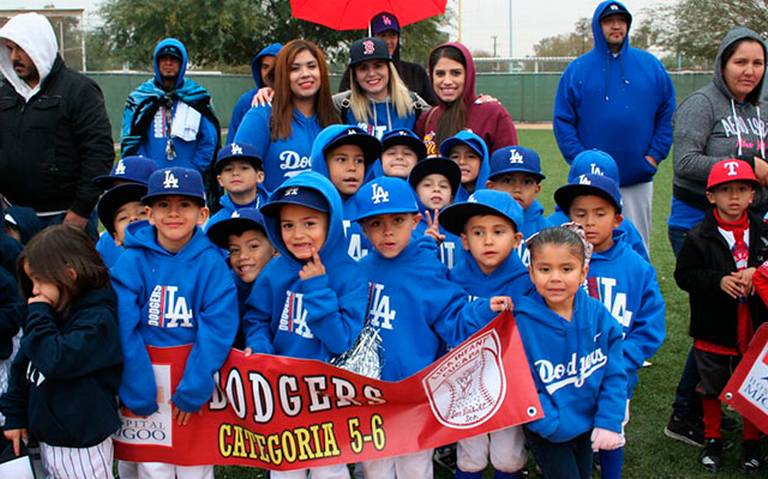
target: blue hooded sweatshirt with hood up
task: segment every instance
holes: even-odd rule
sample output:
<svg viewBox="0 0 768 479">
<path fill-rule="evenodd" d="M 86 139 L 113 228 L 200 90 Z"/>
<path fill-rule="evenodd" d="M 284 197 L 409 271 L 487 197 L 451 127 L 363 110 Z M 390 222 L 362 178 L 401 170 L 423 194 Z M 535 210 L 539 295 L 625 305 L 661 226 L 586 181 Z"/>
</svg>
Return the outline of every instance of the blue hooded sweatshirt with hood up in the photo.
<svg viewBox="0 0 768 479">
<path fill-rule="evenodd" d="M 268 191 L 272 192 L 276 189 L 287 179 L 311 169 L 310 155 L 313 142 L 322 129 L 315 114 L 309 117 L 304 116 L 298 109 L 293 109 L 291 134 L 288 138 L 272 140 L 270 123 L 272 114 L 272 106 L 261 106 L 250 109 L 246 114 L 233 140 L 238 143 L 247 143 L 254 146 L 262 158 L 265 177 L 264 185 Z"/>
<path fill-rule="evenodd" d="M 355 203 L 351 196 L 347 198 L 342 198 L 344 234 L 346 238 L 346 244 L 345 249 L 351 258 L 358 261 L 368 254 L 371 247 L 370 243 L 365 236 L 360 225 L 351 219 L 356 218 Z M 330 180 L 330 175 L 323 149 L 340 133 L 348 129 L 349 125 L 332 125 L 322 130 L 313 143 L 310 157 L 312 170 L 322 175 Z M 368 176 L 374 164 L 366 164 L 364 178 L 368 178 Z"/>
<path fill-rule="evenodd" d="M 148 416 L 157 410 L 157 389 L 146 346 L 175 346 L 189 344 L 193 345 L 181 380 L 172 398 L 173 403 L 182 411 L 191 412 L 199 410 L 211 397 L 214 387 L 213 375 L 220 367 L 230 351 L 239 324 L 237 296 L 231 273 L 218 250 L 197 226 L 192 237 L 182 249 L 174 254 L 169 252 L 158 244 L 156 228 L 145 221 L 131 223 L 126 230 L 125 243 L 126 249 L 110 272 L 113 286 L 118 298 L 118 313 L 122 348 L 125 359 L 119 398 L 131 411 L 141 416 Z"/>
<path fill-rule="evenodd" d="M 590 295 L 600 300 L 624 330 L 623 354 L 628 383 L 627 398 L 632 398 L 634 388 L 638 381 L 638 372 L 645 360 L 653 356 L 662 344 L 666 335 L 665 302 L 660 292 L 654 267 L 630 248 L 624 232 L 614 231 L 613 237 L 614 245 L 605 252 L 594 252 L 591 258 L 587 282 L 588 291 Z"/>
<path fill-rule="evenodd" d="M 565 160 L 570 164 L 574 157 L 585 149 L 596 148 L 609 153 L 619 165 L 620 186 L 628 186 L 651 181 L 657 170 L 644 156 L 649 155 L 659 163 L 667 157 L 672 143 L 672 118 L 676 104 L 674 87 L 670 78 L 660 61 L 650 53 L 630 47 L 629 31 L 618 54 L 612 54 L 602 31 L 599 18 L 604 11 L 615 5 L 621 10 L 629 12 L 620 2 L 610 0 L 599 3 L 591 20 L 595 47 L 568 65 L 560 80 L 555 100 L 553 126 L 559 148 Z"/>
<path fill-rule="evenodd" d="M 497 314 L 491 310 L 488 299 L 479 299 L 470 303 L 468 293 L 447 278 L 447 269 L 437 260 L 437 252 L 434 240 L 429 237 L 413 237 L 408 245 L 397 257 L 388 260 L 373 249 L 360 263 L 368 279 L 371 297 L 368 315 L 373 326 L 377 327 L 382 338 L 382 380 L 397 381 L 410 376 L 435 361 L 446 346 L 454 347 L 492 320 Z"/>
<path fill-rule="evenodd" d="M 327 273 L 303 281 L 298 274 L 304 264 L 290 253 L 282 239 L 279 217 L 265 216 L 266 229 L 270 241 L 280 254 L 266 265 L 254 284 L 243 320 L 247 346 L 255 352 L 326 361 L 350 348 L 354 343 L 362 327 L 367 303 L 368 290 L 362 278 L 362 272 L 355 261 L 350 258 L 344 248 L 346 241 L 343 230 L 343 209 L 340 196 L 329 180 L 315 172 L 306 172 L 289 179 L 273 193 L 269 200 L 280 198 L 287 187 L 305 187 L 317 190 L 324 196 L 330 207 L 326 239 L 318 253 Z"/>
<path fill-rule="evenodd" d="M 185 78 L 188 56 L 184 46 L 178 39 L 168 38 L 159 42 L 154 51 L 153 58 L 154 78 L 144 83 L 129 97 L 128 104 L 135 103 L 143 105 L 142 97 L 168 99 L 173 102 L 169 112 L 160 99 L 161 105 L 156 110 L 152 119 L 148 121 L 137 145 L 133 146 L 131 131 L 136 120 L 135 115 L 144 113 L 140 106 L 138 110 L 125 106 L 122 129 L 123 156 L 130 154 L 146 156 L 156 161 L 161 168 L 170 166 L 192 168 L 202 173 L 207 169 L 214 157 L 218 142 L 218 127 L 205 115 L 189 105 L 195 100 L 208 95 L 203 88 L 191 80 Z M 181 52 L 182 57 L 181 65 L 174 89 L 169 92 L 162 90 L 163 81 L 159 71 L 158 53 L 168 46 L 173 46 Z M 181 131 L 171 131 L 172 143 L 175 150 L 175 157 L 169 157 L 167 150 L 168 125 L 177 121 L 185 128 Z M 182 116 L 188 120 L 183 121 Z"/>
<path fill-rule="evenodd" d="M 568 321 L 551 310 L 537 292 L 521 298 L 515 303 L 514 312 L 544 415 L 542 419 L 526 424 L 527 428 L 551 442 L 558 443 L 568 441 L 595 428 L 601 428 L 620 433 L 625 413 L 627 381 L 622 353 L 622 337 L 621 328 L 601 303 L 579 288 L 574 298 L 572 319 Z"/>
<path fill-rule="evenodd" d="M 463 249 L 460 237 L 448 231 L 441 226 L 439 229 L 440 234 L 444 235 L 445 239 L 437 246 L 438 260 L 450 270 L 460 263 L 464 261 L 464 256 L 469 254 Z M 423 237 L 428 227 L 427 212 L 434 217 L 434 211 L 427 207 L 421 200 L 414 190 L 414 196 L 416 200 L 422 219 L 413 232 L 414 237 Z"/>
<path fill-rule="evenodd" d="M 262 184 L 257 184 L 257 194 L 256 198 L 253 202 L 245 204 L 238 204 L 234 203 L 227 192 L 220 197 L 219 202 L 221 209 L 212 216 L 205 225 L 204 230 L 206 231 L 214 224 L 231 217 L 232 213 L 242 208 L 259 208 L 266 203 L 269 194 Z"/>
<path fill-rule="evenodd" d="M 482 155 L 480 168 L 475 183 L 475 190 L 486 189 L 486 183 L 490 174 L 490 155 L 485 141 L 479 136 L 468 130 L 462 130 L 455 134 L 452 138 L 460 139 L 465 141 L 471 139 L 481 145 L 482 149 Z M 462 184 L 459 189 L 454 198 L 454 202 L 463 202 L 467 200 L 471 194 Z M 441 152 L 442 156 L 450 159 L 450 151 Z"/>
<path fill-rule="evenodd" d="M 280 43 L 272 43 L 261 50 L 251 61 L 251 68 L 252 74 L 256 87 L 242 94 L 234 106 L 228 128 L 226 143 L 229 144 L 234 142 L 235 134 L 245 115 L 251 108 L 253 98 L 260 88 L 264 87 L 261 77 L 261 66 L 264 57 L 271 56 L 276 57 L 283 45 Z"/>
<path fill-rule="evenodd" d="M 520 244 L 516 249 L 517 254 L 523 265 L 527 268 L 530 264 L 530 254 L 526 246 L 526 239 L 545 228 L 552 226 L 551 222 L 544 214 L 544 208 L 536 198 L 529 207 L 523 210 L 523 222 L 519 231 L 522 233 L 523 239 Z"/>
</svg>

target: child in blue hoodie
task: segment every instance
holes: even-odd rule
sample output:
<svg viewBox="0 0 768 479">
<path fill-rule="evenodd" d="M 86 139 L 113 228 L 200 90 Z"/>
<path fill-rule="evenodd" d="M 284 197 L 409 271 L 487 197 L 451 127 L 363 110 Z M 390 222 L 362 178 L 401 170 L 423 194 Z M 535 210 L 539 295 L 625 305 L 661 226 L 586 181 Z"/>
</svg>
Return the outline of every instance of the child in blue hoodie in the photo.
<svg viewBox="0 0 768 479">
<path fill-rule="evenodd" d="M 523 223 L 523 212 L 521 206 L 507 193 L 489 190 L 480 190 L 470 196 L 469 201 L 448 206 L 439 216 L 443 227 L 455 234 L 460 235 L 463 246 L 470 254 L 464 256 L 465 260 L 450 271 L 448 278 L 463 288 L 474 298 L 486 298 L 501 294 L 510 296 L 514 300 L 533 291 L 533 287 L 526 268 L 514 252 L 522 237 L 517 225 Z M 520 425 L 458 441 L 456 479 L 481 479 L 489 457 L 496 471 L 493 478 L 500 479 L 522 478 L 520 471 L 527 462 L 524 434 Z"/>
<path fill-rule="evenodd" d="M 441 227 L 439 221 L 439 211 L 452 203 L 460 187 L 461 173 L 457 163 L 442 157 L 432 157 L 421 161 L 414 167 L 408 177 L 408 181 L 415 193 L 421 219 L 415 230 L 415 234 L 420 236 L 426 234 L 432 236 L 438 243 L 440 261 L 450 270 L 456 265 L 462 262 L 464 254 L 460 239 L 457 235 Z"/>
<path fill-rule="evenodd" d="M 109 269 L 114 265 L 124 251 L 125 232 L 128 225 L 137 221 L 146 220 L 147 216 L 146 208 L 142 201 L 147 192 L 147 186 L 139 183 L 132 184 L 128 183 L 116 186 L 107 191 L 100 199 L 97 205 L 97 212 L 100 221 L 105 228 L 105 234 L 111 238 L 111 242 L 106 241 L 101 244 L 114 244 L 114 249 L 107 254 L 102 254 L 102 258 Z"/>
<path fill-rule="evenodd" d="M 515 301 L 515 316 L 545 417 L 524 426 L 529 446 L 545 478 L 567 478 L 588 479 L 592 477 L 592 450 L 611 450 L 623 445 L 622 426 L 626 404 L 626 375 L 623 358 L 621 328 L 600 301 L 591 297 L 581 288 L 588 271 L 590 245 L 575 232 L 565 228 L 545 228 L 527 241 L 531 256 L 530 275 L 537 292 Z"/>
<path fill-rule="evenodd" d="M 466 291 L 448 280 L 444 266 L 437 259 L 434 239 L 425 236 L 415 237 L 413 233 L 421 219 L 416 201 L 408 184 L 399 178 L 381 177 L 364 185 L 355 196 L 359 221 L 374 250 L 360 262 L 368 279 L 372 296 L 368 316 L 373 326 L 378 328 L 382 339 L 383 361 L 381 380 L 399 381 L 415 373 L 437 359 L 443 345 L 455 346 L 493 319 L 498 311 L 511 307 L 511 298 L 500 296 L 470 302 Z M 432 449 L 407 455 L 365 462 L 363 466 L 366 479 L 393 478 L 394 472 L 399 479 L 433 478 Z"/>
<path fill-rule="evenodd" d="M 629 421 L 629 403 L 638 380 L 638 371 L 642 368 L 644 361 L 652 356 L 662 344 L 665 337 L 665 304 L 658 285 L 654 268 L 629 247 L 625 240 L 625 234 L 617 229 L 622 220 L 622 207 L 620 191 L 617 184 L 606 176 L 585 174 L 555 192 L 555 201 L 574 221 L 583 227 L 588 241 L 594 247 L 587 282 L 589 294 L 602 302 L 623 330 L 623 351 L 625 370 L 627 377 L 627 411 L 624 423 Z M 612 451 L 600 451 L 602 478 L 621 478 L 623 458 L 623 447 Z"/>
<path fill-rule="evenodd" d="M 572 182 L 581 175 L 590 174 L 607 176 L 618 184 L 619 180 L 618 168 L 615 161 L 609 154 L 597 149 L 590 149 L 580 153 L 573 159 L 568 174 L 568 183 Z M 616 230 L 625 232 L 625 240 L 633 250 L 646 260 L 650 262 L 649 256 L 641 235 L 631 220 L 625 217 Z M 570 221 L 567 215 L 561 210 L 559 206 L 555 205 L 555 211 L 547 218 L 554 227 Z"/>
<path fill-rule="evenodd" d="M 126 250 L 111 271 L 113 285 L 117 294 L 121 341 L 125 358 L 125 364 L 119 397 L 124 406 L 138 416 L 148 416 L 158 410 L 158 392 L 146 346 L 162 346 L 193 345 L 181 379 L 171 399 L 174 418 L 181 427 L 187 425 L 193 416 L 211 397 L 214 387 L 213 377 L 228 355 L 238 328 L 237 297 L 232 278 L 217 249 L 199 228 L 207 218 L 202 177 L 196 170 L 178 167 L 157 170 L 149 177 L 148 194 L 142 198 L 148 209 L 149 221 L 129 224 L 125 240 Z M 139 475 L 149 477 L 172 477 L 176 474 L 198 478 L 213 478 L 213 466 L 197 466 L 187 467 L 156 463 L 138 463 Z"/>
<path fill-rule="evenodd" d="M 328 178 L 337 190 L 342 199 L 344 212 L 343 218 L 344 232 L 346 239 L 346 250 L 350 257 L 356 261 L 367 255 L 370 247 L 358 224 L 352 221 L 354 217 L 354 203 L 351 199 L 364 182 L 374 162 L 381 154 L 381 144 L 378 139 L 355 126 L 341 125 L 332 125 L 320 132 L 313 145 L 311 154 L 312 170 Z"/>
<path fill-rule="evenodd" d="M 490 174 L 486 184 L 487 188 L 505 192 L 512 196 L 523 208 L 523 221 L 519 229 L 525 240 L 535 233 L 551 225 L 544 215 L 544 210 L 537 197 L 541 189 L 541 181 L 546 178 L 541 171 L 541 162 L 538 153 L 533 150 L 519 146 L 511 146 L 498 149 L 493 154 L 490 161 Z M 517 249 L 517 253 L 526 267 L 530 264 L 530 257 L 523 241 Z"/>
<path fill-rule="evenodd" d="M 367 301 L 368 291 L 357 263 L 343 249 L 346 242 L 343 230 L 343 210 L 341 198 L 333 184 L 325 177 L 315 172 L 306 172 L 289 179 L 273 192 L 267 204 L 261 208 L 269 240 L 281 254 L 269 262 L 257 279 L 246 305 L 243 325 L 246 337 L 246 354 L 261 353 L 327 361 L 349 349 L 354 343 L 362 327 Z M 311 469 L 312 478 L 317 479 L 349 477 L 345 464 Z M 299 470 L 287 472 L 271 471 L 271 479 L 305 478 L 310 470 Z"/>
<path fill-rule="evenodd" d="M 214 169 L 219 186 L 223 188 L 225 192 L 219 201 L 222 208 L 213 215 L 205 226 L 206 232 L 213 224 L 230 217 L 232 213 L 242 208 L 258 208 L 267 201 L 268 194 L 263 185 L 264 175 L 262 159 L 254 147 L 248 144 L 232 143 L 224 146 L 218 152 Z"/>
<path fill-rule="evenodd" d="M 245 303 L 251 293 L 254 282 L 267 263 L 275 256 L 276 250 L 268 240 L 263 217 L 256 208 L 243 208 L 233 212 L 230 218 L 222 220 L 208 228 L 206 234 L 215 245 L 229 252 L 227 261 L 232 271 L 237 293 L 240 318 L 244 315 L 246 307 Z M 245 342 L 241 326 L 233 346 L 243 350 Z"/>
<path fill-rule="evenodd" d="M 152 159 L 141 156 L 125 156 L 114 164 L 110 174 L 96 177 L 93 181 L 99 187 L 105 190 L 109 190 L 117 186 L 125 184 L 138 184 L 146 187 L 149 176 L 159 167 Z M 96 244 L 96 248 L 109 268 L 114 265 L 123 251 L 122 245 L 116 245 L 114 236 L 109 230 L 109 225 L 101 221 L 106 230 L 101 234 Z M 112 219 L 108 219 L 108 223 L 112 224 Z M 146 219 L 143 214 L 140 219 Z"/>
<path fill-rule="evenodd" d="M 411 171 L 416 164 L 426 158 L 427 154 L 426 146 L 416 134 L 412 130 L 403 128 L 398 128 L 385 133 L 381 140 L 382 144 L 382 152 L 380 162 L 374 163 L 373 169 L 378 170 L 375 175 L 377 177 L 382 176 L 389 176 L 407 179 Z"/>
<path fill-rule="evenodd" d="M 440 155 L 457 163 L 461 171 L 461 187 L 455 195 L 455 202 L 465 201 L 474 191 L 485 188 L 490 170 L 489 153 L 486 143 L 482 138 L 469 130 L 463 130 L 441 142 L 439 149 Z"/>
</svg>

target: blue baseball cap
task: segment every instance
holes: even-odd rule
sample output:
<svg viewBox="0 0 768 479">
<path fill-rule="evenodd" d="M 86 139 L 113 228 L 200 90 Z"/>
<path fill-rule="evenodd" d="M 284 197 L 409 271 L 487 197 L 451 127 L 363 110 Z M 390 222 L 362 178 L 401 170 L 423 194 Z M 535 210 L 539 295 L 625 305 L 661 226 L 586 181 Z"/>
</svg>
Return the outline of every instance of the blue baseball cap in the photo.
<svg viewBox="0 0 768 479">
<path fill-rule="evenodd" d="M 446 139 L 440 144 L 439 149 L 440 155 L 444 157 L 450 157 L 451 150 L 458 145 L 465 145 L 471 149 L 482 159 L 484 155 L 484 150 L 478 139 L 474 138 L 469 138 L 465 139 L 454 136 Z"/>
<path fill-rule="evenodd" d="M 508 146 L 497 149 L 492 155 L 490 161 L 490 170 L 489 179 L 492 180 L 496 177 L 506 174 L 518 172 L 529 174 L 535 177 L 540 181 L 546 178 L 541 171 L 541 161 L 537 152 L 531 149 L 520 146 Z"/>
<path fill-rule="evenodd" d="M 97 213 L 100 221 L 110 235 L 114 235 L 115 231 L 114 224 L 115 217 L 119 209 L 129 202 L 141 202 L 143 198 L 147 193 L 147 185 L 136 183 L 128 183 L 115 186 L 108 190 L 105 194 L 101 196 L 97 205 Z"/>
<path fill-rule="evenodd" d="M 332 150 L 340 146 L 350 144 L 358 146 L 362 149 L 365 159 L 365 164 L 369 165 L 381 156 L 381 143 L 376 137 L 369 134 L 364 130 L 356 126 L 351 126 L 339 133 L 326 144 L 323 149 L 323 156 L 327 155 Z"/>
<path fill-rule="evenodd" d="M 178 59 L 183 61 L 184 59 L 182 52 L 176 45 L 170 44 L 165 45 L 157 51 L 155 57 L 159 58 L 162 56 L 170 56 Z"/>
<path fill-rule="evenodd" d="M 523 220 L 523 209 L 508 193 L 492 190 L 477 190 L 466 201 L 449 205 L 440 212 L 439 219 L 440 225 L 453 234 L 459 235 L 463 232 L 466 224 L 471 217 L 478 215 L 495 215 L 508 219 L 515 227 L 516 231 L 520 231 Z"/>
<path fill-rule="evenodd" d="M 214 166 L 216 175 L 219 175 L 227 162 L 235 159 L 249 161 L 254 169 L 258 171 L 263 170 L 263 160 L 253 145 L 242 143 L 232 143 L 224 146 L 220 149 L 217 155 L 216 162 Z"/>
<path fill-rule="evenodd" d="M 165 196 L 184 196 L 196 199 L 205 204 L 205 192 L 201 174 L 197 170 L 181 167 L 172 167 L 159 169 L 152 173 L 148 181 L 148 190 L 146 195 L 141 199 L 145 204 L 150 205 L 155 199 Z"/>
<path fill-rule="evenodd" d="M 319 190 L 305 186 L 294 186 L 280 188 L 272 193 L 267 203 L 260 208 L 261 215 L 275 217 L 279 216 L 280 211 L 283 206 L 290 204 L 302 206 L 322 212 L 326 213 L 330 210 L 329 202 Z"/>
<path fill-rule="evenodd" d="M 628 10 L 621 3 L 617 2 L 612 2 L 606 6 L 600 14 L 598 21 L 601 21 L 606 18 L 613 15 L 620 15 L 624 16 L 627 22 L 631 24 L 632 17 Z"/>
<path fill-rule="evenodd" d="M 110 174 L 98 176 L 93 179 L 94 184 L 100 188 L 105 189 L 112 188 L 118 182 L 128 182 L 146 185 L 151 174 L 159 168 L 157 164 L 153 159 L 138 155 L 136 156 L 126 156 L 113 165 Z"/>
<path fill-rule="evenodd" d="M 257 208 L 242 208 L 233 212 L 229 218 L 216 222 L 207 229 L 206 233 L 209 239 L 216 245 L 225 250 L 228 246 L 228 238 L 230 234 L 241 234 L 248 230 L 256 230 L 260 231 L 266 235 L 266 230 L 264 218 Z"/>
<path fill-rule="evenodd" d="M 557 189 L 554 194 L 554 198 L 557 205 L 567 214 L 574 199 L 579 196 L 588 195 L 593 195 L 601 197 L 613 204 L 619 214 L 622 210 L 622 203 L 621 194 L 617 183 L 606 176 L 589 174 L 585 174 L 575 178 L 572 182 Z"/>
<path fill-rule="evenodd" d="M 383 135 L 381 139 L 382 147 L 382 152 L 395 145 L 403 145 L 408 147 L 416 153 L 417 159 L 419 161 L 427 157 L 427 150 L 426 146 L 423 142 L 412 130 L 405 128 L 398 128 L 389 131 Z"/>
<path fill-rule="evenodd" d="M 445 176 L 448 180 L 451 186 L 452 192 L 452 196 L 455 196 L 461 183 L 461 168 L 453 161 L 443 157 L 430 157 L 418 162 L 411 171 L 408 177 L 408 182 L 415 191 L 420 182 L 427 176 L 431 174 L 439 174 Z"/>
<path fill-rule="evenodd" d="M 389 177 L 379 177 L 363 185 L 354 196 L 356 211 L 355 221 L 360 221 L 369 217 L 387 214 L 406 213 L 418 213 L 419 209 L 413 191 L 408 183 L 401 178 Z"/>
<path fill-rule="evenodd" d="M 591 174 L 606 176 L 612 179 L 618 184 L 620 180 L 617 164 L 611 155 L 601 150 L 595 149 L 591 149 L 583 151 L 574 157 L 568 175 L 568 182 L 570 183 L 580 175 Z"/>
<path fill-rule="evenodd" d="M 387 12 L 382 12 L 371 18 L 370 25 L 371 34 L 375 36 L 385 31 L 391 30 L 400 33 L 400 28 L 398 20 L 396 16 Z"/>
</svg>

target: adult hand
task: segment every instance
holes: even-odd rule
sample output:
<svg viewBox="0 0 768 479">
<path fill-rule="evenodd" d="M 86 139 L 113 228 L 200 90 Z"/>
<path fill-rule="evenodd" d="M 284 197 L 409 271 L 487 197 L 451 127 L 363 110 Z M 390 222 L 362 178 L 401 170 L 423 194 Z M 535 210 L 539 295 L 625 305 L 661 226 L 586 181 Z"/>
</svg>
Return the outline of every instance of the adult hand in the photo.
<svg viewBox="0 0 768 479">
<path fill-rule="evenodd" d="M 445 235 L 440 233 L 439 228 L 439 210 L 435 208 L 434 212 L 434 216 L 430 215 L 429 209 L 425 211 L 428 226 L 424 234 L 431 237 L 436 241 L 438 245 L 444 241 L 446 237 Z"/>
<path fill-rule="evenodd" d="M 62 222 L 64 224 L 70 224 L 84 229 L 87 225 L 88 219 L 77 214 L 70 210 L 66 214 Z"/>
<path fill-rule="evenodd" d="M 252 99 L 251 106 L 254 107 L 271 105 L 271 102 L 274 95 L 274 90 L 270 87 L 261 87 L 254 95 Z"/>
<path fill-rule="evenodd" d="M 477 104 L 491 103 L 493 102 L 500 103 L 499 100 L 494 97 L 487 94 L 480 94 L 476 99 L 474 103 Z"/>
<path fill-rule="evenodd" d="M 646 155 L 645 158 L 654 168 L 658 168 L 658 163 L 652 156 L 648 155 Z"/>
<path fill-rule="evenodd" d="M 299 275 L 301 280 L 306 280 L 317 276 L 321 276 L 326 274 L 324 266 L 322 263 L 316 250 L 313 247 L 312 252 L 312 257 L 302 268 L 299 273 Z"/>
<path fill-rule="evenodd" d="M 13 449 L 15 456 L 19 457 L 21 450 L 21 440 L 27 441 L 27 429 L 23 428 L 19 429 L 11 429 L 4 431 L 5 438 L 13 444 Z"/>
<path fill-rule="evenodd" d="M 760 184 L 764 186 L 768 186 L 768 162 L 760 157 L 754 157 L 754 166 L 755 174 Z"/>
</svg>

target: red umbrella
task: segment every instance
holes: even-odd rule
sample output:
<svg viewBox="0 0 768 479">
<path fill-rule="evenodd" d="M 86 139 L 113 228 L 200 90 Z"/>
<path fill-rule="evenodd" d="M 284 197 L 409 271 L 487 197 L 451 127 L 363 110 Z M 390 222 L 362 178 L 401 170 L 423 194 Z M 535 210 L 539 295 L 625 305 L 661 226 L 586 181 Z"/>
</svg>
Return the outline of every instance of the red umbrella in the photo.
<svg viewBox="0 0 768 479">
<path fill-rule="evenodd" d="M 444 13 L 446 6 L 446 0 L 290 0 L 293 17 L 299 19 L 326 26 L 335 30 L 350 30 L 367 29 L 370 19 L 378 13 L 387 12 L 396 16 L 401 27 Z"/>
</svg>

